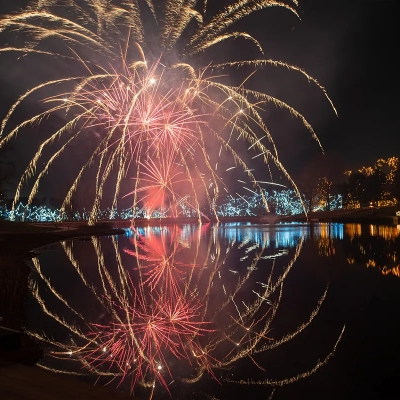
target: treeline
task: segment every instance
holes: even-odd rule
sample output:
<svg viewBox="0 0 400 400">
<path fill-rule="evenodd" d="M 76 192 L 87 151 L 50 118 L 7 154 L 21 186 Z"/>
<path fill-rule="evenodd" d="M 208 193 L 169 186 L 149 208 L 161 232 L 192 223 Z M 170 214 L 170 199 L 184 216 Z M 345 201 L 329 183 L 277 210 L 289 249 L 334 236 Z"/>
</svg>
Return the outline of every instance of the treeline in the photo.
<svg viewBox="0 0 400 400">
<path fill-rule="evenodd" d="M 357 170 L 353 171 L 348 171 L 344 174 L 348 177 L 341 188 L 343 199 L 343 206 L 347 208 L 355 208 L 371 206 L 387 206 L 396 204 L 400 198 L 400 169 L 399 158 L 395 157 L 391 157 L 387 159 L 378 159 L 373 166 L 365 167 L 364 166 Z"/>
<path fill-rule="evenodd" d="M 371 206 L 387 206 L 396 204 L 400 199 L 400 161 L 398 157 L 391 157 L 387 159 L 378 159 L 373 166 L 363 166 L 357 170 L 343 171 L 339 162 L 331 157 L 327 156 L 323 156 L 312 161 L 304 168 L 296 181 L 300 191 L 303 194 L 305 203 L 308 211 L 317 209 L 326 210 L 332 210 L 332 206 L 331 201 L 334 196 L 341 195 L 343 204 L 343 208 L 359 208 Z"/>
</svg>

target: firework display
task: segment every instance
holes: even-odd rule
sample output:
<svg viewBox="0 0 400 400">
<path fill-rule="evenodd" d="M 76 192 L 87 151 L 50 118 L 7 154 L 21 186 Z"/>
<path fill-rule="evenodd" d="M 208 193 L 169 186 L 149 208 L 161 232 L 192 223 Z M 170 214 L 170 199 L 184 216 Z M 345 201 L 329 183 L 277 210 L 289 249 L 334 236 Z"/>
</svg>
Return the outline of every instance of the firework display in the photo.
<svg viewBox="0 0 400 400">
<path fill-rule="evenodd" d="M 59 257 L 60 268 L 64 269 L 64 277 L 61 282 L 40 256 L 33 259 L 34 273 L 32 277 L 31 292 L 42 316 L 27 328 L 28 333 L 45 344 L 47 356 L 38 364 L 43 368 L 59 373 L 97 376 L 102 383 L 113 382 L 132 391 L 147 390 L 151 398 L 154 390 L 172 392 L 171 384 L 201 384 L 201 380 L 211 378 L 223 385 L 233 378 L 223 373 L 244 359 L 250 360 L 256 369 L 264 371 L 263 363 L 265 353 L 290 341 L 307 328 L 318 313 L 326 296 L 326 290 L 300 325 L 281 335 L 271 334 L 284 297 L 283 286 L 301 251 L 305 239 L 300 235 L 290 248 L 274 248 L 269 245 L 271 232 L 265 232 L 257 238 L 252 238 L 250 231 L 242 230 L 241 241 L 226 228 L 226 239 L 221 240 L 218 226 L 181 226 L 168 227 L 136 228 L 126 240 L 111 238 L 104 240 L 93 237 L 90 243 L 63 242 L 64 257 Z M 239 378 L 236 383 L 274 386 L 288 384 L 311 374 L 331 357 L 335 349 L 335 344 L 328 356 L 314 365 L 312 369 L 292 377 L 279 380 L 243 381 Z M 65 281 L 74 283 L 72 289 Z"/>
<path fill-rule="evenodd" d="M 35 77 L 35 84 L 21 95 L 10 108 L 0 125 L 0 147 L 17 137 L 20 141 L 38 125 L 44 137 L 22 175 L 16 189 L 13 208 L 17 205 L 22 192 L 28 184 L 28 206 L 32 203 L 45 176 L 68 154 L 70 160 L 76 148 L 82 149 L 83 156 L 74 158 L 74 175 L 69 181 L 66 175 L 61 213 L 68 208 L 80 186 L 84 186 L 85 194 L 91 200 L 90 223 L 95 221 L 100 209 L 108 208 L 113 212 L 123 198 L 128 196 L 134 209 L 138 208 L 151 217 L 157 208 L 164 215 L 176 217 L 184 210 L 200 218 L 218 217 L 218 199 L 222 194 L 237 197 L 249 192 L 260 196 L 264 210 L 269 210 L 262 186 L 274 183 L 272 173 L 276 167 L 301 199 L 298 189 L 280 161 L 273 137 L 262 116 L 267 103 L 285 109 L 305 126 L 319 143 L 313 129 L 304 116 L 284 102 L 265 93 L 246 87 L 246 80 L 240 84 L 227 84 L 225 78 L 233 68 L 258 69 L 264 66 L 283 67 L 301 75 L 320 88 L 330 102 L 324 88 L 303 70 L 283 62 L 266 59 L 242 60 L 213 63 L 206 53 L 217 44 L 234 39 L 248 41 L 262 54 L 260 43 L 248 33 L 230 30 L 236 22 L 257 11 L 271 7 L 281 7 L 298 16 L 298 1 L 238 0 L 209 16 L 207 12 L 207 1 L 185 0 L 154 1 L 150 0 L 112 1 L 92 0 L 70 1 L 48 1 L 34 0 L 23 10 L 0 17 L 0 35 L 15 32 L 0 49 L 0 54 L 16 54 L 31 66 L 54 63 L 47 78 Z M 37 101 L 39 112 L 15 123 L 18 111 L 30 101 Z"/>
</svg>

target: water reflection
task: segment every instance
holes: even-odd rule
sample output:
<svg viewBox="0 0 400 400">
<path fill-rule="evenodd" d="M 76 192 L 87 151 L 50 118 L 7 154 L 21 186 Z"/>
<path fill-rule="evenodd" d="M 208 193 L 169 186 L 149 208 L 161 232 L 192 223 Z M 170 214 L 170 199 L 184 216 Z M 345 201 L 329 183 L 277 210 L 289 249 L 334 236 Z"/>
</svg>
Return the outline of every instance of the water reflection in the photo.
<svg viewBox="0 0 400 400">
<path fill-rule="evenodd" d="M 343 236 L 343 225 L 332 228 L 322 225 L 312 232 L 305 225 L 268 227 L 240 226 L 188 226 L 139 228 L 129 231 L 125 238 L 91 238 L 89 242 L 67 241 L 62 243 L 63 254 L 57 252 L 56 267 L 46 259 L 46 253 L 33 259 L 35 273 L 31 282 L 31 291 L 38 307 L 38 317 L 27 323 L 28 332 L 47 346 L 47 356 L 39 365 L 52 371 L 79 375 L 90 374 L 98 377 L 101 383 L 113 382 L 132 391 L 144 390 L 147 398 L 167 392 L 172 395 L 178 384 L 196 384 L 210 376 L 223 385 L 227 381 L 245 385 L 285 385 L 310 375 L 323 365 L 333 354 L 343 332 L 338 327 L 338 340 L 326 350 L 327 356 L 321 360 L 314 360 L 313 367 L 294 376 L 280 380 L 266 379 L 263 354 L 290 341 L 311 324 L 325 300 L 327 290 L 315 299 L 314 307 L 300 324 L 281 335 L 271 334 L 284 296 L 284 283 L 299 256 L 306 237 L 319 241 Z M 235 379 L 226 371 L 246 359 L 262 374 L 262 378 L 244 369 Z"/>
<path fill-rule="evenodd" d="M 363 264 L 367 267 L 379 268 L 383 275 L 394 275 L 400 278 L 400 266 L 398 257 L 400 241 L 400 225 L 394 226 L 365 225 L 357 224 L 346 224 L 346 233 L 348 238 L 345 242 L 345 249 L 347 256 L 347 260 L 348 264 L 354 264 L 358 263 Z"/>
<path fill-rule="evenodd" d="M 345 224 L 346 234 L 352 239 L 361 236 L 366 233 L 366 227 L 370 236 L 375 236 L 380 237 L 388 241 L 394 240 L 398 238 L 400 233 L 400 225 L 393 226 L 379 225 L 364 225 L 358 223 L 358 224 Z"/>
</svg>

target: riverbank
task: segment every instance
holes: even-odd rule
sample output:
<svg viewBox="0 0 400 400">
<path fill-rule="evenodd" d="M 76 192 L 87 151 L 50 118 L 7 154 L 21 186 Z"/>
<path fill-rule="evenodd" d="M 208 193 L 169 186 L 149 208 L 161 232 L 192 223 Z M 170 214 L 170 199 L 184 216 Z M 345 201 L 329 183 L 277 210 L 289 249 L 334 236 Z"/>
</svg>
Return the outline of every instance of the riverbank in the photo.
<svg viewBox="0 0 400 400">
<path fill-rule="evenodd" d="M 312 222 L 328 222 L 351 223 L 381 224 L 392 225 L 398 225 L 398 218 L 396 214 L 400 209 L 399 205 L 394 206 L 384 207 L 377 207 L 351 210 L 341 209 L 330 211 L 320 211 L 309 213 L 308 215 L 302 214 L 284 217 L 281 220 L 281 222 L 307 221 Z"/>
<path fill-rule="evenodd" d="M 57 241 L 68 238 L 97 235 L 110 235 L 123 233 L 123 228 L 168 225 L 199 224 L 199 218 L 177 217 L 179 218 L 142 218 L 131 220 L 100 220 L 93 226 L 88 226 L 87 221 L 43 222 L 22 222 L 0 221 L 0 246 L 2 240 L 16 241 L 18 235 L 23 235 L 24 242 L 36 241 L 45 243 L 53 238 Z M 246 222 L 268 224 L 298 222 L 325 222 L 393 224 L 398 224 L 398 217 L 395 213 L 400 212 L 400 205 L 385 207 L 369 207 L 361 209 L 338 209 L 330 211 L 317 211 L 306 214 L 288 215 L 277 215 L 271 213 L 259 216 L 233 216 L 219 217 L 218 221 L 214 218 L 202 218 L 201 223 L 205 224 L 218 222 L 225 223 Z M 40 232 L 40 238 L 34 238 Z"/>
<path fill-rule="evenodd" d="M 33 250 L 62 240 L 94 236 L 122 234 L 124 230 L 102 226 L 88 227 L 90 226 L 69 227 L 52 224 L 47 225 L 0 221 L 0 393 L 6 393 L 8 397 L 16 400 L 33 399 L 31 400 L 56 399 L 65 400 L 71 398 L 101 400 L 112 399 L 134 399 L 130 395 L 119 393 L 100 386 L 95 387 L 79 380 L 57 375 L 34 366 L 43 356 L 43 350 L 38 342 L 23 332 L 24 308 L 23 310 L 24 299 L 29 289 L 29 277 L 31 270 L 25 261 L 34 256 Z"/>
<path fill-rule="evenodd" d="M 0 256 L 18 256 L 21 258 L 29 258 L 32 250 L 62 240 L 83 237 L 123 234 L 124 229 L 114 228 L 108 225 L 101 224 L 94 226 L 88 226 L 87 223 L 71 226 L 66 223 L 26 223 L 20 222 L 0 221 Z"/>
<path fill-rule="evenodd" d="M 356 223 L 398 225 L 398 218 L 396 214 L 400 209 L 400 205 L 395 206 L 358 209 L 340 209 L 329 211 L 317 211 L 306 214 L 288 215 L 276 215 L 272 213 L 260 216 L 243 216 L 219 217 L 219 223 L 239 223 L 270 224 L 300 222 L 304 223 L 323 222 Z M 102 221 L 103 223 L 113 227 L 126 228 L 133 226 L 141 227 L 142 226 L 174 225 L 191 224 L 197 224 L 199 219 L 193 218 L 164 218 L 162 219 L 136 219 L 132 222 L 128 220 L 118 220 Z M 210 221 L 203 219 L 201 223 L 212 223 L 217 222 L 215 218 Z"/>
</svg>

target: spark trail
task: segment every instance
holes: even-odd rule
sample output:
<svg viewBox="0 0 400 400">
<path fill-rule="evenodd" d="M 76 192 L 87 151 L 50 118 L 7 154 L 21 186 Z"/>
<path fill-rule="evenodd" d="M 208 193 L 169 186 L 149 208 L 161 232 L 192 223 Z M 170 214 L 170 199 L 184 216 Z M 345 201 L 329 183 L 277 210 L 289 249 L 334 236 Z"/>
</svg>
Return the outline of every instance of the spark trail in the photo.
<svg viewBox="0 0 400 400">
<path fill-rule="evenodd" d="M 132 207 L 143 209 L 151 218 L 157 205 L 166 215 L 177 216 L 182 208 L 188 209 L 200 219 L 207 214 L 218 219 L 217 206 L 221 193 L 233 194 L 238 190 L 230 186 L 231 170 L 247 192 L 258 193 L 262 198 L 263 209 L 269 210 L 261 185 L 265 184 L 265 170 L 272 175 L 267 182 L 274 184 L 272 172 L 277 168 L 302 201 L 297 187 L 280 160 L 273 136 L 262 117 L 263 111 L 268 104 L 273 104 L 296 117 L 319 143 L 317 136 L 306 118 L 285 102 L 246 86 L 253 73 L 240 85 L 227 85 L 223 79 L 232 68 L 253 67 L 255 72 L 264 65 L 288 69 L 303 76 L 318 87 L 331 103 L 323 86 L 301 68 L 278 61 L 263 59 L 228 61 L 214 65 L 207 56 L 207 49 L 233 39 L 249 41 L 257 51 L 263 53 L 260 43 L 248 33 L 230 30 L 235 23 L 257 11 L 271 7 L 281 7 L 298 16 L 298 1 L 252 0 L 236 0 L 211 16 L 207 14 L 207 1 L 186 0 L 105 2 L 100 0 L 58 1 L 45 2 L 34 0 L 25 9 L 0 17 L 0 35 L 9 39 L 7 46 L 0 47 L 0 54 L 23 56 L 18 62 L 27 67 L 45 62 L 52 65 L 50 77 L 43 72 L 9 109 L 0 126 L 0 148 L 20 134 L 17 140 L 24 140 L 35 125 L 41 126 L 40 144 L 21 177 L 15 191 L 13 208 L 17 206 L 26 184 L 29 188 L 28 204 L 32 203 L 40 189 L 43 178 L 57 168 L 57 163 L 67 164 L 77 146 L 87 150 L 79 157 L 74 157 L 74 169 L 63 177 L 66 186 L 61 212 L 69 208 L 80 187 L 85 187 L 85 194 L 91 201 L 90 224 L 94 223 L 101 208 L 116 209 L 123 196 L 132 198 Z M 38 113 L 16 123 L 18 111 L 37 98 L 41 99 Z M 262 163 L 266 168 L 253 163 L 253 158 Z"/>
</svg>

